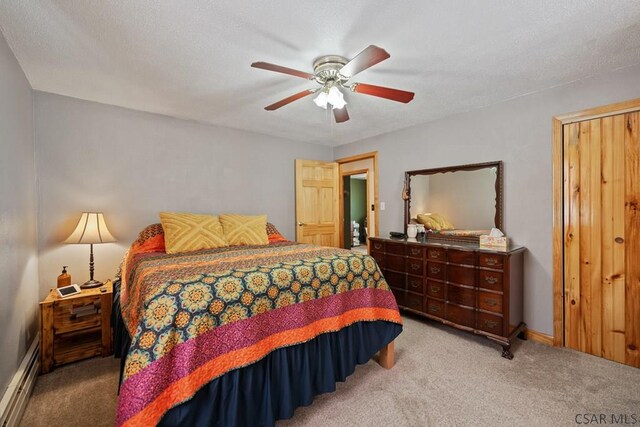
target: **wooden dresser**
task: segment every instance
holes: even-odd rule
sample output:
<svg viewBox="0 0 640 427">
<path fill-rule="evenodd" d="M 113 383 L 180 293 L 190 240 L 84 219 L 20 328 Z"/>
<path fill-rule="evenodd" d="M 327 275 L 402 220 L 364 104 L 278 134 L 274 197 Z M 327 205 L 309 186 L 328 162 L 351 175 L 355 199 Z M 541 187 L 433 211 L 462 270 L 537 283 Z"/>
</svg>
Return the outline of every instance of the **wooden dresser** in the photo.
<svg viewBox="0 0 640 427">
<path fill-rule="evenodd" d="M 453 244 L 434 242 L 425 239 L 410 241 L 406 239 L 370 238 L 370 253 L 376 260 L 395 296 L 400 308 L 441 322 L 448 325 L 484 336 L 500 344 L 503 349 L 502 357 L 512 359 L 511 342 L 526 326 L 523 322 L 523 259 L 524 247 L 515 247 L 506 251 L 480 249 L 478 244 L 470 243 Z"/>
</svg>

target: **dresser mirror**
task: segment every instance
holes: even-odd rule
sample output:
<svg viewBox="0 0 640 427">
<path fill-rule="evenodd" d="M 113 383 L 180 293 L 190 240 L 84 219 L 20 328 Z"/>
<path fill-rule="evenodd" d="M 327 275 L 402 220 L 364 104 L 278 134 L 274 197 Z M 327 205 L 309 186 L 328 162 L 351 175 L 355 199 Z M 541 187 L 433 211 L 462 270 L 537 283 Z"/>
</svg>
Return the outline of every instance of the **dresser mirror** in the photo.
<svg viewBox="0 0 640 427">
<path fill-rule="evenodd" d="M 480 234 L 488 234 L 493 227 L 503 230 L 503 166 L 501 161 L 491 162 L 409 171 L 405 172 L 405 187 L 402 195 L 405 200 L 405 233 L 409 223 L 424 224 L 427 231 L 426 235 L 428 239 L 449 241 L 478 242 Z"/>
</svg>

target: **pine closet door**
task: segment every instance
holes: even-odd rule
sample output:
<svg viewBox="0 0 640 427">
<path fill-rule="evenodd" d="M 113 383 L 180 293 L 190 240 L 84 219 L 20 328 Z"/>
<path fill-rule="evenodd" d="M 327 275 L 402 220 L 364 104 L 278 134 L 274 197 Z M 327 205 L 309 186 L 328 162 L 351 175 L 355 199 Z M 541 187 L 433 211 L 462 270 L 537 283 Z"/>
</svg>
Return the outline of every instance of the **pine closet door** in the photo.
<svg viewBox="0 0 640 427">
<path fill-rule="evenodd" d="M 567 124 L 563 126 L 564 240 L 564 339 L 567 347 L 640 368 L 640 152 L 639 127 L 640 112 L 633 112 Z"/>
</svg>

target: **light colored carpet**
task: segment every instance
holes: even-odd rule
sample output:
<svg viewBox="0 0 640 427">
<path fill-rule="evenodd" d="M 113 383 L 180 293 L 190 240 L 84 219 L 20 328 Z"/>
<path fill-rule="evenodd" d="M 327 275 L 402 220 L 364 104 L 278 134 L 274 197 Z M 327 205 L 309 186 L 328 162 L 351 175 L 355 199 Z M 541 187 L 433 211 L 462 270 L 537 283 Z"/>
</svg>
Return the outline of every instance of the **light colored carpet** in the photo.
<svg viewBox="0 0 640 427">
<path fill-rule="evenodd" d="M 318 396 L 311 406 L 297 409 L 293 419 L 279 422 L 278 427 L 307 426 L 405 426 L 476 425 L 499 426 L 530 425 L 539 426 L 576 425 L 575 415 L 585 413 L 606 414 L 609 425 L 612 414 L 635 415 L 640 422 L 640 370 L 574 351 L 549 347 L 530 341 L 518 341 L 513 349 L 515 356 L 511 362 L 500 357 L 499 347 L 482 338 L 459 332 L 436 323 L 405 317 L 405 330 L 396 341 L 396 366 L 391 370 L 385 370 L 372 361 L 362 366 L 344 383 L 339 383 L 336 392 Z M 118 377 L 118 360 L 97 358 L 59 368 L 39 379 L 22 421 L 22 426 L 88 426 L 95 427 L 113 425 Z"/>
</svg>

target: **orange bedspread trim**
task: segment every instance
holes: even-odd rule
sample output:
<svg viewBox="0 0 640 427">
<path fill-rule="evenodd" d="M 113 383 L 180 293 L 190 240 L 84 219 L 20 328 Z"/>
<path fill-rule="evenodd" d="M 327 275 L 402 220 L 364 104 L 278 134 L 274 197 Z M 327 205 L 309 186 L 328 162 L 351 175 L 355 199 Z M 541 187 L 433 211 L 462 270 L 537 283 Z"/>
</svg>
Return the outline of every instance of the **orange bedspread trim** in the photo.
<svg viewBox="0 0 640 427">
<path fill-rule="evenodd" d="M 337 316 L 322 319 L 300 328 L 289 330 L 274 334 L 251 346 L 227 353 L 209 361 L 194 371 L 189 375 L 175 382 L 161 393 L 153 402 L 123 424 L 130 427 L 156 425 L 167 411 L 178 404 L 189 399 L 198 390 L 213 379 L 235 368 L 256 362 L 275 349 L 308 341 L 323 333 L 339 330 L 358 321 L 366 321 L 385 320 L 397 323 L 403 323 L 400 314 L 397 310 L 371 307 L 352 310 Z"/>
</svg>

